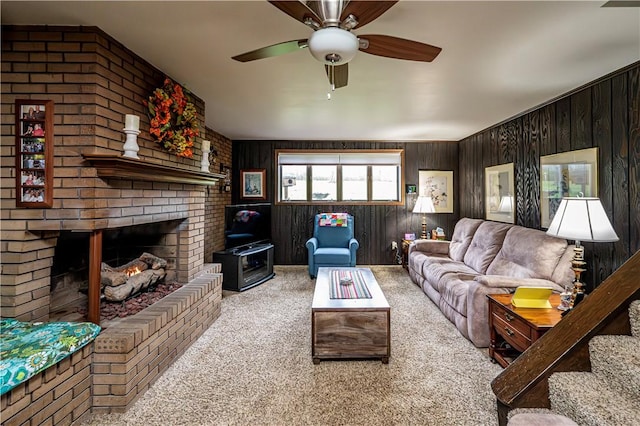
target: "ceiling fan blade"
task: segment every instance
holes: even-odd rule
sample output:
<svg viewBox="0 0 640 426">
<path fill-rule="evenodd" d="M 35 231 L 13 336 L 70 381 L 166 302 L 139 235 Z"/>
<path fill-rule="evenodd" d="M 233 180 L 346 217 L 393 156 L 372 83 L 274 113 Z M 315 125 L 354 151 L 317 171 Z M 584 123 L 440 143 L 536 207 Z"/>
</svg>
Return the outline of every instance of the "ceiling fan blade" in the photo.
<svg viewBox="0 0 640 426">
<path fill-rule="evenodd" d="M 630 0 L 611 0 L 601 6 L 602 7 L 640 7 L 640 1 Z"/>
<path fill-rule="evenodd" d="M 376 19 L 398 2 L 398 0 L 392 1 L 352 0 L 347 4 L 340 17 L 341 22 L 350 14 L 354 15 L 358 22 L 357 28 L 360 28 Z"/>
<path fill-rule="evenodd" d="M 301 39 L 299 40 L 294 40 L 280 43 L 258 49 L 232 57 L 232 59 L 242 62 L 246 62 L 261 59 L 277 56 L 293 52 L 307 47 L 307 39 Z"/>
<path fill-rule="evenodd" d="M 325 69 L 330 83 L 336 89 L 347 86 L 348 82 L 348 63 L 341 65 L 335 65 L 333 66 L 329 65 L 325 65 Z"/>
<path fill-rule="evenodd" d="M 312 17 L 316 22 L 320 23 L 322 22 L 315 13 L 315 12 L 301 2 L 296 0 L 296 1 L 289 0 L 289 1 L 268 0 L 269 3 L 276 7 L 283 12 L 292 17 L 298 21 L 304 23 L 306 17 Z"/>
<path fill-rule="evenodd" d="M 386 35 L 364 35 L 359 37 L 361 42 L 368 42 L 368 46 L 359 48 L 363 52 L 368 53 L 373 55 L 399 59 L 426 62 L 430 62 L 438 56 L 442 49 L 438 47 L 419 42 Z"/>
</svg>

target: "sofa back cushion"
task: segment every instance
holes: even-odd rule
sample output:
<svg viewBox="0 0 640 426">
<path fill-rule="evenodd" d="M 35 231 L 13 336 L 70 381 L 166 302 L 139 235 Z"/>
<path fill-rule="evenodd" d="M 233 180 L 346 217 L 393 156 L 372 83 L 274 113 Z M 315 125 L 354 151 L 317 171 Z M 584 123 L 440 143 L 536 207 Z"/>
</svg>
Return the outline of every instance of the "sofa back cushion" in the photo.
<svg viewBox="0 0 640 426">
<path fill-rule="evenodd" d="M 456 223 L 449 247 L 449 255 L 453 260 L 461 262 L 463 261 L 466 252 L 477 229 L 484 220 L 478 219 L 462 218 Z"/>
<path fill-rule="evenodd" d="M 565 253 L 567 248 L 566 240 L 550 236 L 543 231 L 517 226 L 513 226 L 507 233 L 501 249 L 487 270 L 487 275 L 504 275 L 522 278 L 541 278 L 551 281 L 559 261 Z"/>
<path fill-rule="evenodd" d="M 503 242 L 508 231 L 513 225 L 502 223 L 487 221 L 483 221 L 477 229 L 465 254 L 464 259 L 464 263 L 480 273 L 485 274 L 489 266 L 494 259 L 497 253 L 501 250 Z"/>
</svg>

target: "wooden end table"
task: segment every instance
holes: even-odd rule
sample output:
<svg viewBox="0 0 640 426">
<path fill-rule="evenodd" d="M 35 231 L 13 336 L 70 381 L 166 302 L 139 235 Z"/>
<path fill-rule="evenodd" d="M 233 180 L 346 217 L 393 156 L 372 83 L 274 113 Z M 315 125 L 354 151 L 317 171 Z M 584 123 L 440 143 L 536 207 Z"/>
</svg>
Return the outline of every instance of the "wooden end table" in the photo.
<svg viewBox="0 0 640 426">
<path fill-rule="evenodd" d="M 516 308 L 511 304 L 512 294 L 500 294 L 488 295 L 489 307 L 490 340 L 489 355 L 494 362 L 498 362 L 501 366 L 506 367 L 512 362 L 508 359 L 513 359 L 523 352 L 544 334 L 561 320 L 562 311 L 556 308 L 560 303 L 560 295 L 555 293 L 550 296 L 551 308 Z"/>
<path fill-rule="evenodd" d="M 414 241 L 412 240 L 408 240 L 404 239 L 401 241 L 402 257 L 402 264 L 403 268 L 408 269 L 408 251 L 410 244 Z"/>
</svg>

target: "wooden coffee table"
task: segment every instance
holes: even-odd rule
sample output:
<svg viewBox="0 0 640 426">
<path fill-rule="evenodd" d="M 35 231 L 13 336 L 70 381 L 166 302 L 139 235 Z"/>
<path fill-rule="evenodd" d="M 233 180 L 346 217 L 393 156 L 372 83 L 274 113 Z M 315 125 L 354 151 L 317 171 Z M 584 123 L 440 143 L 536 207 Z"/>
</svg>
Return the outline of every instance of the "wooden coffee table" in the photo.
<svg viewBox="0 0 640 426">
<path fill-rule="evenodd" d="M 367 268 L 351 268 L 321 267 L 318 272 L 312 306 L 312 354 L 314 364 L 318 364 L 321 359 L 332 359 L 379 358 L 384 364 L 388 363 L 390 354 L 390 307 L 371 270 Z M 350 299 L 330 299 L 330 272 L 334 269 L 360 271 L 371 294 L 372 298 Z"/>
</svg>

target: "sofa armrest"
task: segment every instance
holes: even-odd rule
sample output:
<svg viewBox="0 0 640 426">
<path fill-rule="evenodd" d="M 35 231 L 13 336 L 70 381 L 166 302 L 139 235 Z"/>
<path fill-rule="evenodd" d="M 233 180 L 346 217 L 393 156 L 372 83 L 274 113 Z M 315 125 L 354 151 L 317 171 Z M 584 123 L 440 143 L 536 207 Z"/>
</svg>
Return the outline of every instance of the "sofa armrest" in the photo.
<svg viewBox="0 0 640 426">
<path fill-rule="evenodd" d="M 556 292 L 561 292 L 565 290 L 562 287 L 556 283 L 550 280 L 534 278 L 520 278 L 501 275 L 482 275 L 474 278 L 474 281 L 491 288 L 497 288 L 514 289 L 521 286 L 530 287 L 547 287 L 551 288 Z"/>
<path fill-rule="evenodd" d="M 419 239 L 421 240 L 416 240 L 410 244 L 408 250 L 408 254 L 414 251 L 418 251 L 423 252 L 429 254 L 441 254 L 448 255 L 450 242 L 442 240 L 437 240 Z"/>
<path fill-rule="evenodd" d="M 501 287 L 491 287 L 484 285 L 477 281 L 468 281 L 467 298 L 467 309 L 466 313 L 467 319 L 467 331 L 469 340 L 477 347 L 488 347 L 490 342 L 490 337 L 488 308 L 489 304 L 487 297 L 488 294 L 504 294 L 512 292 L 509 288 Z"/>
</svg>

